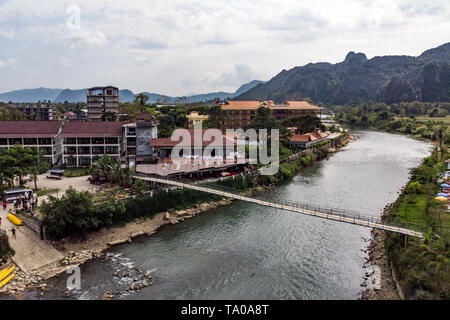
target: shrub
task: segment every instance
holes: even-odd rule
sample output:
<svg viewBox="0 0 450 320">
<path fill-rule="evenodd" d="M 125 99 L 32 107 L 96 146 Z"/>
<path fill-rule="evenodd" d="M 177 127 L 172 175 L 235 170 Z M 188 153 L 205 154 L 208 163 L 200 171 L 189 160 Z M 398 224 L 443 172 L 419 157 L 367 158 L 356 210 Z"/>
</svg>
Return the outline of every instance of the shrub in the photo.
<svg viewBox="0 0 450 320">
<path fill-rule="evenodd" d="M 423 192 L 423 186 L 419 183 L 421 182 L 416 181 L 408 184 L 406 189 L 406 193 L 411 194 L 419 194 Z"/>
</svg>

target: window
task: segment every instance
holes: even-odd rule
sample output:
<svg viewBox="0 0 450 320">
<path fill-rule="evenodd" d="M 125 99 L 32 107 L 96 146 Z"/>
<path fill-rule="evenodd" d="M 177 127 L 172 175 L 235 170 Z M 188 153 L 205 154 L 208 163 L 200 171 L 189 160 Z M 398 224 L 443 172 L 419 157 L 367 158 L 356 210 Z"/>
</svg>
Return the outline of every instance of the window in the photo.
<svg viewBox="0 0 450 320">
<path fill-rule="evenodd" d="M 20 138 L 10 138 L 9 140 L 9 144 L 11 145 L 18 144 L 22 144 L 22 139 Z"/>
<path fill-rule="evenodd" d="M 37 143 L 37 139 L 35 138 L 24 138 L 24 145 L 36 145 Z"/>
<path fill-rule="evenodd" d="M 65 162 L 67 166 L 77 166 L 77 159 L 74 157 L 70 156 L 65 158 Z"/>
<path fill-rule="evenodd" d="M 38 141 L 39 141 L 39 145 L 51 145 L 52 143 L 52 139 L 50 138 L 39 138 Z"/>
<path fill-rule="evenodd" d="M 118 147 L 114 146 L 107 146 L 106 149 L 106 154 L 118 154 L 119 152 Z"/>
<path fill-rule="evenodd" d="M 78 147 L 78 154 L 87 155 L 85 154 L 90 154 L 90 147 L 82 146 L 84 147 Z"/>
<path fill-rule="evenodd" d="M 64 150 L 64 154 L 66 154 L 71 155 L 76 154 L 76 147 L 65 147 Z"/>
<path fill-rule="evenodd" d="M 92 144 L 104 144 L 104 138 L 96 137 L 97 138 L 92 138 Z"/>
<path fill-rule="evenodd" d="M 127 145 L 130 146 L 135 146 L 136 144 L 136 138 L 127 138 Z"/>
<path fill-rule="evenodd" d="M 79 144 L 90 144 L 90 138 L 79 138 L 77 139 L 78 143 Z"/>
<path fill-rule="evenodd" d="M 52 155 L 52 148 L 50 147 L 43 147 L 42 149 L 42 147 L 39 149 L 43 151 L 45 155 Z"/>
<path fill-rule="evenodd" d="M 92 154 L 104 154 L 104 147 L 102 146 L 96 146 L 92 147 Z"/>
<path fill-rule="evenodd" d="M 112 138 L 105 138 L 106 141 L 104 142 L 107 144 L 118 144 L 118 138 L 114 137 Z"/>
<path fill-rule="evenodd" d="M 85 167 L 87 167 L 91 165 L 91 159 L 88 157 L 80 157 L 79 160 L 79 165 Z"/>
<path fill-rule="evenodd" d="M 76 138 L 64 138 L 64 144 L 76 144 Z"/>
</svg>

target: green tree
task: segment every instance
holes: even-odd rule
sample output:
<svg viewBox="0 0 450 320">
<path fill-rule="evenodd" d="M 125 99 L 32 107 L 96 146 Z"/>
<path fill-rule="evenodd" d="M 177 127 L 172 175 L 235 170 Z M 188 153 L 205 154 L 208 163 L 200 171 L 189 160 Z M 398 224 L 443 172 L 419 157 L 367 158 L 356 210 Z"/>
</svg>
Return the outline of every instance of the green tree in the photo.
<svg viewBox="0 0 450 320">
<path fill-rule="evenodd" d="M 93 230 L 101 226 L 102 222 L 94 209 L 93 195 L 88 192 L 78 192 L 74 189 L 70 187 L 60 199 L 49 195 L 48 201 L 44 201 L 39 208 L 43 218 L 43 222 L 47 235 L 52 238 L 60 238 L 71 234 L 78 233 L 84 234 L 88 231 Z"/>
<path fill-rule="evenodd" d="M 205 121 L 205 126 L 208 128 L 214 128 L 218 129 L 222 131 L 226 129 L 226 124 L 229 119 L 229 116 L 227 112 L 223 110 L 220 106 L 212 106 L 209 110 L 208 116 L 209 114 L 209 119 Z"/>
<path fill-rule="evenodd" d="M 107 111 L 109 112 L 103 112 L 101 118 L 102 121 L 117 121 L 117 114 L 113 112 Z"/>
<path fill-rule="evenodd" d="M 149 98 L 148 96 L 142 93 L 136 95 L 134 102 L 135 104 L 139 106 L 140 110 L 140 112 L 144 112 L 144 109 Z"/>
</svg>

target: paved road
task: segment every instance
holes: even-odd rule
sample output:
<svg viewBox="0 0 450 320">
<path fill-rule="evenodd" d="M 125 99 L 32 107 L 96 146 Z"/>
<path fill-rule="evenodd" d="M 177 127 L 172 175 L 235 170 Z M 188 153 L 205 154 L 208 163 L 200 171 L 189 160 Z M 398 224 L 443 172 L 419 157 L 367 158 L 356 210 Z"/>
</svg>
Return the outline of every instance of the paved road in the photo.
<svg viewBox="0 0 450 320">
<path fill-rule="evenodd" d="M 15 251 L 15 255 L 12 258 L 13 262 L 24 271 L 32 271 L 48 265 L 64 258 L 65 257 L 46 241 L 40 240 L 40 236 L 26 226 L 16 226 L 10 222 L 7 217 L 8 213 L 1 208 L 0 211 L 0 215 L 2 219 L 1 224 L 1 228 L 7 231 L 9 238 L 10 247 Z M 13 226 L 16 230 L 16 238 L 13 237 L 10 231 Z M 8 204 L 8 209 L 12 208 L 12 204 Z"/>
</svg>

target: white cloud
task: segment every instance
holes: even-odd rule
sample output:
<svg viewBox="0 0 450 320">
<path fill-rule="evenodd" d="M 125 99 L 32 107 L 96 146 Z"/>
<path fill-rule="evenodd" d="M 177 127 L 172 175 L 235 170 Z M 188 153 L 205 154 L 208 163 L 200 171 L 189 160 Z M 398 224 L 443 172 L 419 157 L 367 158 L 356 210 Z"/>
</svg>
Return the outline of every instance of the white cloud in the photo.
<svg viewBox="0 0 450 320">
<path fill-rule="evenodd" d="M 80 30 L 81 31 L 74 31 L 70 32 L 67 36 L 65 36 L 61 39 L 63 43 L 72 49 L 89 48 L 101 47 L 107 43 L 107 39 L 104 33 L 98 30 L 93 32 Z"/>
<path fill-rule="evenodd" d="M 0 37 L 4 37 L 9 39 L 13 39 L 15 36 L 15 31 L 10 29 L 0 28 Z"/>
<path fill-rule="evenodd" d="M 12 59 L 2 60 L 0 60 L 0 68 L 5 68 L 13 66 L 16 62 L 18 60 L 10 58 Z"/>
<path fill-rule="evenodd" d="M 259 78 L 262 75 L 251 68 L 251 67 L 245 64 L 236 64 L 233 69 L 225 71 L 221 73 L 211 72 L 207 72 L 206 76 L 200 81 L 208 83 L 219 86 L 227 86 L 229 87 L 238 86 L 242 84 Z"/>
<path fill-rule="evenodd" d="M 135 90 L 159 91 L 168 94 L 180 95 L 190 91 L 203 92 L 229 89 L 256 78 L 266 79 L 283 69 L 318 61 L 339 62 L 350 50 L 364 52 L 369 56 L 391 54 L 404 54 L 415 55 L 449 40 L 450 8 L 447 0 L 348 0 L 344 1 L 326 0 L 152 0 L 117 1 L 103 0 L 14 0 L 0 1 L 0 37 L 8 38 L 8 47 L 2 47 L 2 55 L 18 57 L 23 65 L 22 75 L 34 71 L 38 74 L 46 74 L 43 69 L 51 54 L 55 66 L 78 65 L 80 74 L 89 72 L 88 68 L 94 63 L 99 71 L 94 81 L 117 82 L 120 86 Z M 66 23 L 69 16 L 67 9 L 71 4 L 80 7 L 81 30 L 69 30 Z M 73 87 L 85 87 L 86 78 L 72 76 L 67 84 Z M 59 70 L 52 68 L 54 73 L 42 78 L 42 85 L 50 84 Z M 57 60 L 59 56 L 71 58 L 68 64 Z M 0 91 L 13 84 L 0 84 Z M 23 48 L 33 46 L 33 53 Z M 11 80 L 20 76 L 10 73 Z M 22 76 L 20 85 L 27 86 Z"/>
</svg>

